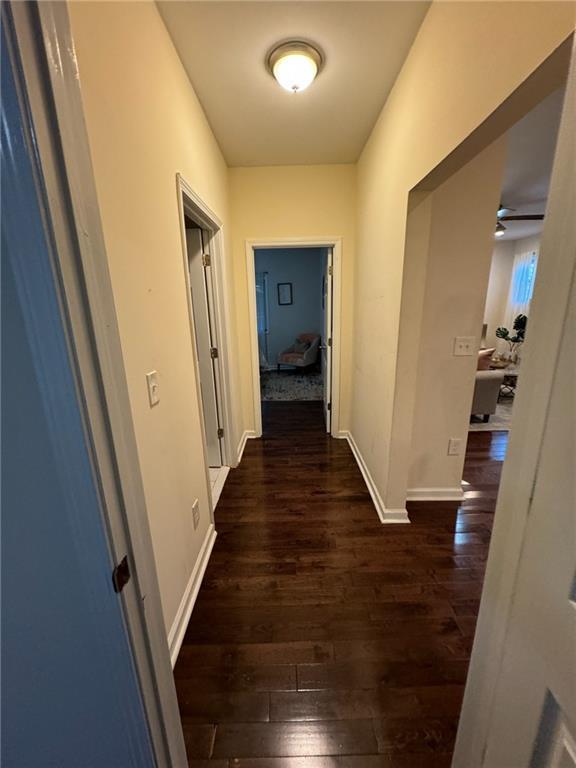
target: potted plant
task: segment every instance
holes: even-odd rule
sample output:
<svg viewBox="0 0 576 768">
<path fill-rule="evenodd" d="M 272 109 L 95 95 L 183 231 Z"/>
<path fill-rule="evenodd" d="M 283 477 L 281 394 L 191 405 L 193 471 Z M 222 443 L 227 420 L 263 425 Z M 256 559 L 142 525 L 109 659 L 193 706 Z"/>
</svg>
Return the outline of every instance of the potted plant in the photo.
<svg viewBox="0 0 576 768">
<path fill-rule="evenodd" d="M 498 327 L 495 334 L 495 336 L 504 340 L 509 344 L 509 358 L 514 364 L 518 359 L 518 351 L 525 338 L 527 322 L 527 316 L 519 313 L 513 321 L 513 327 L 514 335 L 510 336 L 510 331 L 505 327 Z"/>
</svg>

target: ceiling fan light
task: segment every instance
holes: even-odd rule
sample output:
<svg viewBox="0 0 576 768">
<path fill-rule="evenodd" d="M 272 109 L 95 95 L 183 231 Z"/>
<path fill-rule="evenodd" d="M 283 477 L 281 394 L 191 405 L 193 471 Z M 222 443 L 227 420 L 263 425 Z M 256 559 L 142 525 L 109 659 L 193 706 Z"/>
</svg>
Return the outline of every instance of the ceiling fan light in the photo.
<svg viewBox="0 0 576 768">
<path fill-rule="evenodd" d="M 281 87 L 290 92 L 295 93 L 303 91 L 313 82 L 320 70 L 323 60 L 319 50 L 310 44 L 298 41 L 293 41 L 276 46 L 268 56 L 267 63 L 269 69 Z"/>
<path fill-rule="evenodd" d="M 495 231 L 495 237 L 500 238 L 505 234 L 506 228 L 505 226 L 500 223 L 502 222 L 497 222 L 496 228 Z"/>
<path fill-rule="evenodd" d="M 501 202 L 497 211 L 497 218 L 499 219 L 515 211 L 516 209 L 511 208 L 504 206 Z"/>
</svg>

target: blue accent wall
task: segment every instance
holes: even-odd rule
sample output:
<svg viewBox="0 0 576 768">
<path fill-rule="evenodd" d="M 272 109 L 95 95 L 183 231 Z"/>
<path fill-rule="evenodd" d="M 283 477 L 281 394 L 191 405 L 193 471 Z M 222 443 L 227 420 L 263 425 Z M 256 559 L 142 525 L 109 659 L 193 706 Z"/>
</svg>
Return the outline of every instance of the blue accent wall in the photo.
<svg viewBox="0 0 576 768">
<path fill-rule="evenodd" d="M 313 332 L 323 335 L 323 314 L 322 299 L 323 277 L 327 256 L 327 248 L 301 248 L 273 249 L 257 248 L 255 252 L 255 268 L 257 273 L 264 272 L 268 273 L 268 317 L 269 323 L 268 346 L 268 362 L 272 367 L 276 365 L 278 354 L 291 345 L 300 332 Z M 279 305 L 277 287 L 278 283 L 292 283 L 293 304 L 289 305 Z"/>
</svg>

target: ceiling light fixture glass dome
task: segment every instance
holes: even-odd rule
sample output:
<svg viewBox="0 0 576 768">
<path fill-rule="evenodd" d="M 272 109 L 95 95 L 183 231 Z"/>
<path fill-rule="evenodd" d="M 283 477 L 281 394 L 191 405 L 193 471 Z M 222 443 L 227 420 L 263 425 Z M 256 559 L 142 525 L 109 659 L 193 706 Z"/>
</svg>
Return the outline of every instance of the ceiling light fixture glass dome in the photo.
<svg viewBox="0 0 576 768">
<path fill-rule="evenodd" d="M 322 67 L 323 61 L 322 55 L 316 47 L 303 41 L 291 41 L 276 46 L 269 54 L 267 58 L 268 68 L 281 87 L 290 92 L 297 93 L 306 89 L 314 80 Z"/>
</svg>

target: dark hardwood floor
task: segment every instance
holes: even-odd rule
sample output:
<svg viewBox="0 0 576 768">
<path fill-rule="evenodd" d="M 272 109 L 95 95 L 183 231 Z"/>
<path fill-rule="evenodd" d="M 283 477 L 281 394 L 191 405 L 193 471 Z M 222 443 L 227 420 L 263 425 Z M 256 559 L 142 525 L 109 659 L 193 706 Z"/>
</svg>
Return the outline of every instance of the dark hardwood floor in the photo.
<svg viewBox="0 0 576 768">
<path fill-rule="evenodd" d="M 216 511 L 217 540 L 174 673 L 191 768 L 440 768 L 449 767 L 468 665 L 507 433 L 470 432 L 464 476 L 468 484 L 464 503 L 410 503 L 411 525 L 381 525 L 347 441 L 330 439 L 323 430 L 320 402 L 264 404 L 264 439 L 248 442 L 241 466 L 230 473 Z"/>
</svg>

